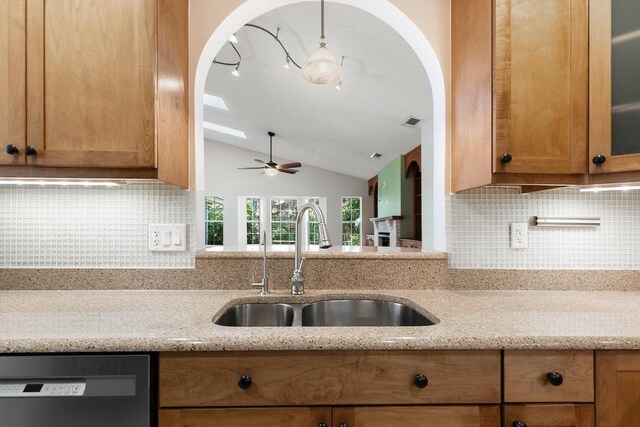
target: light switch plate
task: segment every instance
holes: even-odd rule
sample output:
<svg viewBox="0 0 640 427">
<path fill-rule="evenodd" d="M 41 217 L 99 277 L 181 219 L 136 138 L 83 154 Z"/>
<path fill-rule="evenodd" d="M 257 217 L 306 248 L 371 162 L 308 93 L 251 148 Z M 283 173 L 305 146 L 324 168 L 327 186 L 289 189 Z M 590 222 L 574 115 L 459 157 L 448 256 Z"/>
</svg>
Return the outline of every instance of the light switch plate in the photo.
<svg viewBox="0 0 640 427">
<path fill-rule="evenodd" d="M 187 251 L 187 245 L 186 224 L 149 224 L 149 238 L 148 247 L 149 251 Z"/>
<path fill-rule="evenodd" d="M 510 247 L 513 249 L 519 249 L 528 248 L 528 223 L 524 222 L 525 223 L 511 223 L 510 228 Z"/>
</svg>

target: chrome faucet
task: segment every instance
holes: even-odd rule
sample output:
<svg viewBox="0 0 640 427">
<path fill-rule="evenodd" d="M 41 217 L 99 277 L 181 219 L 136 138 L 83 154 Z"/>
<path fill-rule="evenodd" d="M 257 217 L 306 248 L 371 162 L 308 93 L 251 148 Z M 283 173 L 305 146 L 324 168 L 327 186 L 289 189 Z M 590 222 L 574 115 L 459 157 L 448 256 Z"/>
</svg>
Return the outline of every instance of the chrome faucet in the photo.
<svg viewBox="0 0 640 427">
<path fill-rule="evenodd" d="M 300 228 L 305 212 L 310 209 L 316 214 L 318 221 L 320 244 L 320 249 L 326 249 L 332 247 L 324 215 L 318 206 L 313 203 L 306 203 L 299 208 L 295 225 L 295 262 L 293 274 L 291 281 L 291 291 L 292 295 L 304 295 L 304 283 L 305 279 L 303 273 L 303 268 L 306 258 L 302 257 L 301 244 Z"/>
<path fill-rule="evenodd" d="M 260 288 L 260 295 L 264 296 L 269 294 L 269 282 L 267 268 L 267 251 L 266 236 L 266 232 L 263 232 L 262 237 L 262 243 L 264 247 L 263 256 L 263 276 L 261 282 L 256 283 L 254 278 L 252 285 L 251 284 L 252 288 Z"/>
</svg>

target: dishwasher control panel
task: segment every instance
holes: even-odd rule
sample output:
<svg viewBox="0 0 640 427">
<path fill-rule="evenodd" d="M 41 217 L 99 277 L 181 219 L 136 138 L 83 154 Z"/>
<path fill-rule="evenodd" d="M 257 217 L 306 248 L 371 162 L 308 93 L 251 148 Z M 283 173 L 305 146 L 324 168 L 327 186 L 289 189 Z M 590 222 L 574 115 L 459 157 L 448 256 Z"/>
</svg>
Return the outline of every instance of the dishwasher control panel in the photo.
<svg viewBox="0 0 640 427">
<path fill-rule="evenodd" d="M 60 397 L 83 396 L 86 386 L 86 382 L 12 382 L 0 382 L 0 398 L 31 397 Z"/>
</svg>

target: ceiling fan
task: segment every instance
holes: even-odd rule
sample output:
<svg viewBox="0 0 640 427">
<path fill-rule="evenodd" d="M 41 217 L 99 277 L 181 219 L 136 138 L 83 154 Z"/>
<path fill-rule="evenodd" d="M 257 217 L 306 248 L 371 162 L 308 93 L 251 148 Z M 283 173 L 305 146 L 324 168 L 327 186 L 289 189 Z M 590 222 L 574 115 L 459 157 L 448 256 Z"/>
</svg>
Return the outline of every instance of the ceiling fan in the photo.
<svg viewBox="0 0 640 427">
<path fill-rule="evenodd" d="M 242 170 L 263 170 L 263 173 L 269 176 L 275 176 L 280 172 L 288 174 L 294 174 L 299 171 L 295 169 L 302 167 L 302 164 L 298 162 L 280 164 L 273 162 L 272 155 L 273 138 L 275 135 L 275 133 L 270 131 L 268 134 L 270 138 L 270 144 L 269 161 L 265 162 L 259 159 L 255 159 L 256 162 L 261 164 L 263 166 L 255 167 L 248 167 L 236 168 Z"/>
</svg>

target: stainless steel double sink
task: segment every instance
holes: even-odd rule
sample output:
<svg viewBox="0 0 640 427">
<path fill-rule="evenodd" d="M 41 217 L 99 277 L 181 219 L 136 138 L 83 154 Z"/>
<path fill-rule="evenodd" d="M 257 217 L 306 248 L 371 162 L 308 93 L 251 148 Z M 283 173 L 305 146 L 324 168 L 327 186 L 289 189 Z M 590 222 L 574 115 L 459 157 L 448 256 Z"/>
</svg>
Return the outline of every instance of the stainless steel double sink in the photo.
<svg viewBox="0 0 640 427">
<path fill-rule="evenodd" d="M 431 326 L 439 321 L 433 321 L 406 304 L 384 300 L 362 299 L 335 299 L 301 304 L 275 303 L 253 303 L 241 304 L 230 307 L 214 320 L 215 324 L 223 326 L 242 327 L 289 327 L 293 326 L 314 327 L 331 327 L 376 326 L 380 327 L 421 326 Z"/>
</svg>

